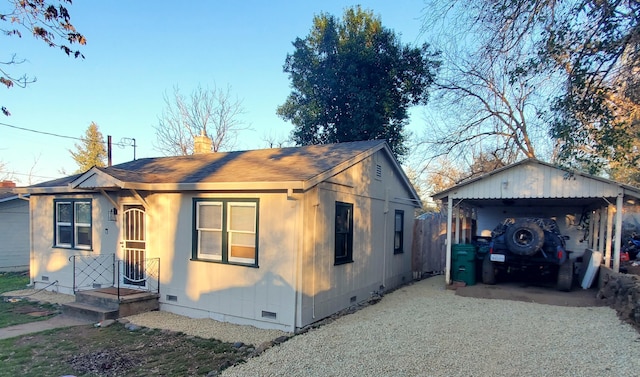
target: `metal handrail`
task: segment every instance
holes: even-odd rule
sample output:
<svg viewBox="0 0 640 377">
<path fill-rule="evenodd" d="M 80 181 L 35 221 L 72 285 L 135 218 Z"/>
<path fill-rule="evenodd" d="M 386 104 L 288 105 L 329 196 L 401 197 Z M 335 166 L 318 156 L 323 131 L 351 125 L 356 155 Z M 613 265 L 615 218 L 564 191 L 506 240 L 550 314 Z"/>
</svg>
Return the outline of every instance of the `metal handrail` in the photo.
<svg viewBox="0 0 640 377">
<path fill-rule="evenodd" d="M 107 254 L 103 255 L 73 255 L 68 258 L 72 262 L 73 272 L 73 289 L 74 293 L 81 290 L 95 289 L 96 287 L 109 286 L 113 286 L 115 281 L 115 254 Z"/>
<path fill-rule="evenodd" d="M 121 289 L 125 285 L 129 288 L 152 293 L 159 294 L 160 270 L 160 258 L 149 258 L 143 260 L 143 265 L 137 262 L 127 265 L 125 260 L 117 260 L 117 286 L 118 298 L 120 298 Z M 131 271 L 134 272 L 132 277 Z"/>
</svg>

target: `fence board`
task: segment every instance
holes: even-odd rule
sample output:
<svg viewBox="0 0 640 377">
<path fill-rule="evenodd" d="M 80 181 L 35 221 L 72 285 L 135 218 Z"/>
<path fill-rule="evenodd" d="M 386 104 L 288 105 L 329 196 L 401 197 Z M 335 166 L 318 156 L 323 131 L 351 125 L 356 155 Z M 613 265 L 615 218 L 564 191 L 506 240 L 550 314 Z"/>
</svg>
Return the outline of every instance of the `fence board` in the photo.
<svg viewBox="0 0 640 377">
<path fill-rule="evenodd" d="M 433 213 L 431 214 L 426 214 L 415 220 L 413 234 L 412 257 L 412 269 L 416 274 L 429 273 L 440 273 L 445 270 L 446 246 L 446 216 L 440 213 Z"/>
</svg>

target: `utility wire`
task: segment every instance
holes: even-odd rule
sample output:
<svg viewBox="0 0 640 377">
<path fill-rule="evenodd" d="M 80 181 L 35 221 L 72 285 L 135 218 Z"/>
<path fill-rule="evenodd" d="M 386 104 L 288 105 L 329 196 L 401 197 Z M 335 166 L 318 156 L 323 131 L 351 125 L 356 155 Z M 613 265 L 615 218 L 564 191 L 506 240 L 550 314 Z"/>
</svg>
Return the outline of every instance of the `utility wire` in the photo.
<svg viewBox="0 0 640 377">
<path fill-rule="evenodd" d="M 12 171 L 7 171 L 1 170 L 3 171 L 0 171 L 1 174 L 14 175 L 28 176 L 38 178 L 55 179 L 60 177 L 42 176 L 24 173 L 19 173 Z"/>
<path fill-rule="evenodd" d="M 12 125 L 0 122 L 0 125 L 3 126 L 12 128 L 25 131 L 51 136 L 81 141 L 86 142 L 91 140 L 81 138 L 62 135 L 48 132 L 40 131 Z M 131 146 L 130 144 L 114 143 L 112 141 L 112 145 L 124 147 Z M 107 144 L 106 142 L 102 142 L 103 144 Z"/>
</svg>

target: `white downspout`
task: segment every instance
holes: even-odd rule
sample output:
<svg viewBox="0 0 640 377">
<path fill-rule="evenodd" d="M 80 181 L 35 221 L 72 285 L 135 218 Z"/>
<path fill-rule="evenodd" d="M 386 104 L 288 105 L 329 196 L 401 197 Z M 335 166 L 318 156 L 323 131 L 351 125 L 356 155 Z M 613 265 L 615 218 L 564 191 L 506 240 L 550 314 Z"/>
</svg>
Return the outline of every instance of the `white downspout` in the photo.
<svg viewBox="0 0 640 377">
<path fill-rule="evenodd" d="M 386 264 L 387 230 L 388 217 L 387 215 L 389 211 L 389 188 L 385 188 L 385 199 L 383 211 L 384 221 L 384 227 L 383 244 L 382 251 L 383 255 L 382 276 L 382 286 L 386 288 Z"/>
<path fill-rule="evenodd" d="M 313 260 L 312 267 L 312 318 L 314 319 L 316 318 L 315 309 L 316 285 L 316 261 L 317 227 L 317 216 L 319 205 L 319 199 L 318 202 L 314 204 L 314 213 L 313 236 L 313 257 L 312 262 Z M 320 190 L 317 187 L 316 190 Z"/>
</svg>

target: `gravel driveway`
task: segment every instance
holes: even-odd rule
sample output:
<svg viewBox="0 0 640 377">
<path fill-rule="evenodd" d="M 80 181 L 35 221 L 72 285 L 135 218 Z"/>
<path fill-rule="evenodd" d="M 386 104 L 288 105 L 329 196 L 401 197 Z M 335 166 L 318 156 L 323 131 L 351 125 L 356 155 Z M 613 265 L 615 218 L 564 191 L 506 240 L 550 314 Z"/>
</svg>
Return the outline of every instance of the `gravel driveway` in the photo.
<svg viewBox="0 0 640 377">
<path fill-rule="evenodd" d="M 266 350 L 261 356 L 250 359 L 246 363 L 225 370 L 221 376 L 492 376 L 638 376 L 640 372 L 640 336 L 632 327 L 619 321 L 614 310 L 607 307 L 564 307 L 514 301 L 481 299 L 456 296 L 455 292 L 444 289 L 443 277 L 433 277 L 402 288 L 385 296 L 381 302 L 350 315 L 344 316 L 329 324 L 295 337 L 284 343 Z"/>
</svg>

